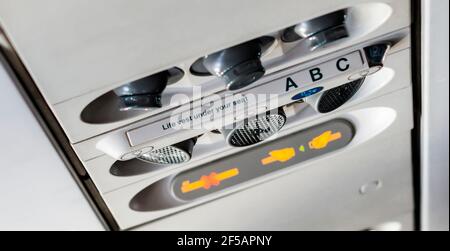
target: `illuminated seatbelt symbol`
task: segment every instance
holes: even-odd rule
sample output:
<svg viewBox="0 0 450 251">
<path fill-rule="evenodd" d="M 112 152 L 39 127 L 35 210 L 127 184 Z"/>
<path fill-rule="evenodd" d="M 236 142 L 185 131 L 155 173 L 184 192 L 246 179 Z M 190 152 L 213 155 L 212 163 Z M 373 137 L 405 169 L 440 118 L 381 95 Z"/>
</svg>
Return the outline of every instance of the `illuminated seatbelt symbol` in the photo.
<svg viewBox="0 0 450 251">
<path fill-rule="evenodd" d="M 339 132 L 333 133 L 331 132 L 333 131 L 329 130 L 316 137 L 309 142 L 309 146 L 311 150 L 312 149 L 318 150 L 323 149 L 327 147 L 329 143 L 342 138 L 342 134 Z"/>
<path fill-rule="evenodd" d="M 187 180 L 182 183 L 181 188 L 182 193 L 186 193 L 194 191 L 199 189 L 203 189 L 207 190 L 211 188 L 213 186 L 219 186 L 222 181 L 229 179 L 238 175 L 239 175 L 239 170 L 238 168 L 234 168 L 220 173 L 217 173 L 213 172 L 208 175 L 206 175 L 202 176 L 199 180 L 191 183 L 191 182 Z"/>
<path fill-rule="evenodd" d="M 283 163 L 288 161 L 296 156 L 295 149 L 293 148 L 286 148 L 282 149 L 276 150 L 269 152 L 269 157 L 267 157 L 261 160 L 262 165 L 268 165 L 275 162 L 279 162 Z"/>
</svg>

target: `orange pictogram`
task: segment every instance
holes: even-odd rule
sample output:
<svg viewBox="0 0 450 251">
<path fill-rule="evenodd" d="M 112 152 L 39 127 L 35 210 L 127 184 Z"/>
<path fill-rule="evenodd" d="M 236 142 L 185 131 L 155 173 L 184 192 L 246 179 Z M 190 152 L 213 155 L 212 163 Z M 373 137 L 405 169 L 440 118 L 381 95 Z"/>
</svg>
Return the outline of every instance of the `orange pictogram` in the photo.
<svg viewBox="0 0 450 251">
<path fill-rule="evenodd" d="M 330 142 L 337 140 L 341 138 L 342 138 L 342 134 L 339 132 L 333 133 L 331 132 L 333 131 L 329 130 L 316 137 L 309 142 L 309 145 L 310 149 L 315 149 L 317 150 L 322 149 L 327 147 Z"/>
<path fill-rule="evenodd" d="M 213 172 L 208 175 L 204 175 L 197 181 L 191 183 L 189 180 L 182 182 L 181 189 L 182 193 L 186 193 L 194 191 L 202 188 L 207 190 L 211 188 L 212 186 L 216 186 L 220 185 L 221 181 L 223 181 L 239 175 L 239 170 L 238 168 L 234 168 L 220 173 L 217 173 Z"/>
<path fill-rule="evenodd" d="M 262 165 L 267 165 L 276 162 L 282 162 L 282 163 L 286 162 L 295 157 L 296 153 L 294 148 L 286 148 L 282 149 L 276 150 L 269 152 L 269 157 L 267 157 L 261 160 Z"/>
</svg>

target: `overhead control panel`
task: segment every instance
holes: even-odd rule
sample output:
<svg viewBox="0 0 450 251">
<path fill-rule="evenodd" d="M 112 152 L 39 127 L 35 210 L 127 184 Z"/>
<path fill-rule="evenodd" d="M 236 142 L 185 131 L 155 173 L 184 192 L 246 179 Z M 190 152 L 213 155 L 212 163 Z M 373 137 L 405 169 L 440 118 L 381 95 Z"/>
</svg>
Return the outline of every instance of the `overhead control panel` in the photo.
<svg viewBox="0 0 450 251">
<path fill-rule="evenodd" d="M 332 229 L 365 229 L 388 219 L 412 212 L 411 159 L 411 131 L 413 127 L 410 0 L 345 0 L 337 1 L 275 0 L 205 1 L 200 5 L 190 0 L 179 1 L 163 0 L 82 4 L 75 0 L 51 8 L 47 3 L 28 3 L 27 8 L 15 1 L 0 0 L 0 25 L 27 71 L 34 89 L 48 112 L 47 124 L 57 126 L 60 141 L 90 193 L 102 205 L 98 207 L 115 229 L 226 229 L 230 227 L 241 230 L 280 229 L 315 229 L 326 226 Z"/>
</svg>

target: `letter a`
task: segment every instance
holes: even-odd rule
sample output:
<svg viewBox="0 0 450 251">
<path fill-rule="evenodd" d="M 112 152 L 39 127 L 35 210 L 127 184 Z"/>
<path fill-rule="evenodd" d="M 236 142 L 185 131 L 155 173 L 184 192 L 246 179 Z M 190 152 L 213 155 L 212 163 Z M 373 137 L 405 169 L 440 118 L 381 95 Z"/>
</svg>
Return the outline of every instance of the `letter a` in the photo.
<svg viewBox="0 0 450 251">
<path fill-rule="evenodd" d="M 290 90 L 292 87 L 296 89 L 297 87 L 298 89 L 298 86 L 289 76 L 286 81 L 286 92 L 290 91 Z"/>
</svg>

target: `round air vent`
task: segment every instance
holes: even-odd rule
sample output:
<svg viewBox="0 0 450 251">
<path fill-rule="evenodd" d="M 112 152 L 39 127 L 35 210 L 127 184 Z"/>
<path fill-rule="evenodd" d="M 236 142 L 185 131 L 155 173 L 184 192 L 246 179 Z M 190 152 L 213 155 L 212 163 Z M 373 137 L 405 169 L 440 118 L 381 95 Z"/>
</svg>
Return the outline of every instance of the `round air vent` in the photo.
<svg viewBox="0 0 450 251">
<path fill-rule="evenodd" d="M 313 19 L 299 23 L 299 24 L 286 28 L 281 34 L 281 38 L 283 42 L 293 42 L 298 41 L 302 39 L 306 39 L 310 42 L 311 51 L 324 45 L 338 40 L 342 38 L 348 37 L 348 32 L 346 26 L 347 12 L 347 8 L 342 10 L 336 11 Z"/>
<path fill-rule="evenodd" d="M 360 88 L 364 81 L 364 77 L 360 79 L 356 80 L 340 86 L 331 89 L 324 92 L 320 98 L 318 105 L 318 111 L 321 113 L 327 113 L 333 111 L 341 106 L 353 97 L 357 92 Z"/>
<path fill-rule="evenodd" d="M 167 85 L 173 83 L 173 76 L 180 76 L 182 71 L 178 68 L 174 68 L 169 70 L 163 71 L 146 77 L 126 84 L 114 89 L 114 93 L 119 97 L 122 103 L 121 110 L 124 111 L 132 109 L 141 109 L 158 108 L 162 107 L 161 100 L 161 94 L 165 89 Z"/>
<path fill-rule="evenodd" d="M 275 40 L 271 37 L 262 37 L 223 50 L 206 56 L 197 60 L 191 67 L 191 73 L 198 76 L 203 76 L 214 75 L 222 79 L 225 83 L 228 90 L 237 90 L 245 87 L 258 80 L 266 73 L 260 59 L 263 53 L 272 45 Z"/>
<path fill-rule="evenodd" d="M 154 109 L 158 109 L 161 105 L 162 100 L 161 95 L 167 86 L 174 84 L 183 78 L 185 72 L 174 66 L 173 68 L 127 83 L 100 96 L 87 105 L 80 114 L 82 121 L 92 124 L 99 124 L 110 123 L 125 120 L 143 114 L 149 110 Z"/>
<path fill-rule="evenodd" d="M 263 141 L 269 138 L 278 132 L 285 125 L 286 121 L 286 115 L 281 107 L 277 112 L 268 112 L 262 115 L 258 115 L 256 118 L 243 120 L 245 121 L 233 129 L 226 132 L 227 137 L 227 141 L 231 146 L 238 147 L 243 147 L 252 145 Z"/>
<path fill-rule="evenodd" d="M 186 162 L 190 160 L 192 156 L 193 149 L 196 143 L 197 139 L 191 139 L 178 143 L 174 145 L 151 151 L 143 154 L 138 157 L 140 160 L 151 163 L 160 164 L 180 164 Z"/>
</svg>

